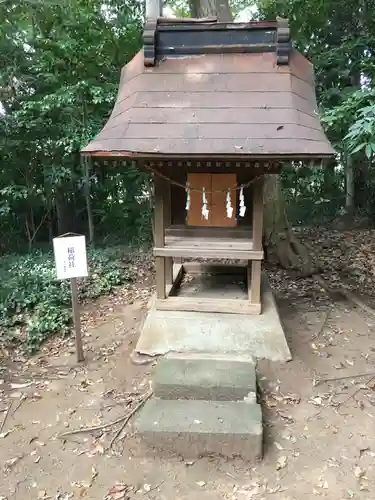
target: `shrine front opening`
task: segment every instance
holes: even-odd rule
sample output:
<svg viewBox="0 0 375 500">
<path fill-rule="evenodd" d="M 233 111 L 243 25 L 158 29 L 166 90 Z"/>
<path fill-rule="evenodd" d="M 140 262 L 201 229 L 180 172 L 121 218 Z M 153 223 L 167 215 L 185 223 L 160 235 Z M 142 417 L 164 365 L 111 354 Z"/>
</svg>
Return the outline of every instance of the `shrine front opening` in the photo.
<svg viewBox="0 0 375 500">
<path fill-rule="evenodd" d="M 259 164 L 217 161 L 213 162 L 201 161 L 194 164 L 185 162 L 168 167 L 151 167 L 154 173 L 155 204 L 154 225 L 155 245 L 153 251 L 156 263 L 156 309 L 171 310 L 212 312 L 225 312 L 245 314 L 259 314 L 261 310 L 260 292 L 261 286 L 261 262 L 264 256 L 262 246 L 263 218 L 263 193 L 264 175 Z M 232 273 L 241 277 L 241 271 L 241 267 L 246 281 L 247 297 L 240 298 L 220 297 L 214 295 L 210 297 L 186 296 L 179 291 L 185 270 L 199 269 L 210 275 L 213 271 L 216 276 L 222 274 L 227 275 Z M 208 259 L 215 263 L 194 266 L 186 259 Z M 266 164 L 262 168 L 270 170 L 270 165 Z"/>
</svg>

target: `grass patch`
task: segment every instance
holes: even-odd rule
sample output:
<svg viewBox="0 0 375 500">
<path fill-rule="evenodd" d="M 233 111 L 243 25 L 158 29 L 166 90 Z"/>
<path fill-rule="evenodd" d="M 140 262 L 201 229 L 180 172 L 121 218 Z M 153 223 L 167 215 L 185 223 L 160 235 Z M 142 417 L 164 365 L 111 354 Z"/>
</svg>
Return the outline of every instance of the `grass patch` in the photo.
<svg viewBox="0 0 375 500">
<path fill-rule="evenodd" d="M 69 334 L 71 326 L 71 301 L 69 281 L 61 281 L 57 280 L 52 252 L 36 251 L 26 255 L 8 255 L 1 258 L 0 263 L 0 342 L 5 343 L 14 342 L 21 343 L 27 352 L 35 352 L 48 337 L 54 334 Z M 124 250 L 120 248 L 88 250 L 89 277 L 78 280 L 80 300 L 94 299 L 111 293 L 116 286 L 135 280 L 135 270 L 129 265 L 125 265 L 122 259 L 124 255 Z"/>
</svg>

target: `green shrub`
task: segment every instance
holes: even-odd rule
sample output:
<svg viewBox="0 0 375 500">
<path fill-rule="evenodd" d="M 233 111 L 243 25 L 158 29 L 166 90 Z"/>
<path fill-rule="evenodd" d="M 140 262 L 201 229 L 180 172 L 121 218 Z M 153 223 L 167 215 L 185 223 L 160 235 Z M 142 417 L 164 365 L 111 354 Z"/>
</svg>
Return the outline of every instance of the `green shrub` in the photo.
<svg viewBox="0 0 375 500">
<path fill-rule="evenodd" d="M 71 301 L 69 281 L 63 281 L 57 280 L 52 252 L 36 251 L 26 255 L 9 255 L 1 258 L 0 267 L 0 342 L 20 342 L 27 351 L 34 352 L 52 334 L 68 334 L 71 326 Z M 80 300 L 94 299 L 112 292 L 116 286 L 132 281 L 135 276 L 135 270 L 130 265 L 124 266 L 122 260 L 123 252 L 122 248 L 94 249 L 88 252 L 89 268 L 89 278 L 78 279 L 79 295 Z"/>
</svg>

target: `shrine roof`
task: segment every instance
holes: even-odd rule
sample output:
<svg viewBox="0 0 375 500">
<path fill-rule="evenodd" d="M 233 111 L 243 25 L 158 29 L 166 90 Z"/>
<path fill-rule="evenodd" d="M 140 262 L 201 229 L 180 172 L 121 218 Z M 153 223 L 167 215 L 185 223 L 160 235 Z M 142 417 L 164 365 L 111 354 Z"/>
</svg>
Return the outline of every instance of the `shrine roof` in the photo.
<svg viewBox="0 0 375 500">
<path fill-rule="evenodd" d="M 167 20 L 163 18 L 145 26 L 145 47 L 122 70 L 117 100 L 108 121 L 95 139 L 82 150 L 83 154 L 103 156 L 124 156 L 133 159 L 159 157 L 190 158 L 203 156 L 241 158 L 319 159 L 333 156 L 333 151 L 319 121 L 312 64 L 291 46 L 289 29 L 285 22 L 255 23 L 226 23 Z"/>
</svg>

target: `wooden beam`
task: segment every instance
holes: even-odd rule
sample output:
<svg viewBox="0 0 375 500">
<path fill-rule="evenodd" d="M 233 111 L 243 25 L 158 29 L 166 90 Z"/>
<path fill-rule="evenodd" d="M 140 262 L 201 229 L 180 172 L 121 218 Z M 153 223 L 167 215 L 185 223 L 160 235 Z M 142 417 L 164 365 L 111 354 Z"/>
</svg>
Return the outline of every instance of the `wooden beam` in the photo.
<svg viewBox="0 0 375 500">
<path fill-rule="evenodd" d="M 165 241 L 165 229 L 171 225 L 171 186 L 166 180 L 164 183 L 164 197 L 163 210 L 164 226 L 163 230 L 164 234 L 164 243 Z M 165 279 L 167 285 L 172 285 L 173 281 L 173 257 L 165 257 Z"/>
<path fill-rule="evenodd" d="M 247 286 L 248 298 L 251 303 L 251 262 L 253 261 L 249 260 L 248 259 L 246 268 L 247 272 Z"/>
<path fill-rule="evenodd" d="M 263 177 L 254 182 L 253 188 L 253 248 L 256 250 L 262 250 L 263 228 L 264 204 L 263 198 L 264 179 Z M 257 261 L 250 259 L 253 261 L 248 263 L 248 290 L 249 300 L 251 303 L 260 305 L 261 301 L 261 260 Z"/>
<path fill-rule="evenodd" d="M 173 280 L 172 284 L 167 284 L 166 287 L 166 293 L 167 297 L 176 295 L 177 291 L 179 288 L 184 276 L 186 272 L 185 267 L 181 264 L 173 264 Z"/>
<path fill-rule="evenodd" d="M 186 273 L 193 275 L 202 275 L 206 274 L 213 275 L 237 275 L 245 277 L 247 265 L 247 261 L 239 261 L 235 263 L 227 263 L 217 262 L 203 263 L 195 261 L 184 262 L 184 268 Z"/>
<path fill-rule="evenodd" d="M 232 248 L 227 250 L 220 250 L 213 248 L 196 248 L 166 247 L 155 247 L 153 251 L 154 257 L 173 257 L 196 258 L 230 259 L 249 260 L 263 260 L 264 254 L 262 250 L 236 250 Z"/>
<path fill-rule="evenodd" d="M 156 281 L 156 290 L 157 298 L 161 299 L 165 299 L 166 295 L 166 291 L 165 268 L 165 261 L 164 257 L 156 257 L 155 259 Z"/>
<path fill-rule="evenodd" d="M 264 207 L 263 196 L 264 180 L 262 176 L 261 178 L 254 182 L 253 187 L 253 237 L 253 248 L 256 250 L 262 250 L 263 225 L 263 217 Z"/>
<path fill-rule="evenodd" d="M 249 301 L 253 304 L 259 304 L 260 306 L 261 300 L 261 261 L 253 261 L 250 263 L 249 261 L 248 272 L 248 277 L 249 297 Z M 251 277 L 250 274 L 250 265 L 251 265 Z"/>
<path fill-rule="evenodd" d="M 156 300 L 156 309 L 166 311 L 202 312 L 223 313 L 253 315 L 259 315 L 261 311 L 261 307 L 260 304 L 253 304 L 247 300 L 233 299 L 219 299 L 183 297 L 177 296 L 179 297 L 169 297 L 163 300 L 159 299 Z"/>
<path fill-rule="evenodd" d="M 166 181 L 155 175 L 154 180 L 154 240 L 155 246 L 160 247 L 164 247 L 164 214 L 165 192 L 165 185 Z M 156 293 L 158 299 L 165 299 L 166 295 L 166 281 L 165 260 L 163 255 L 158 255 L 155 260 L 156 274 Z"/>
<path fill-rule="evenodd" d="M 219 238 L 246 239 L 252 239 L 252 228 L 249 226 L 243 226 L 245 227 L 238 226 L 234 228 L 196 227 L 195 228 L 175 225 L 166 228 L 166 239 L 173 237 L 196 237 L 215 238 L 215 237 Z"/>
</svg>

